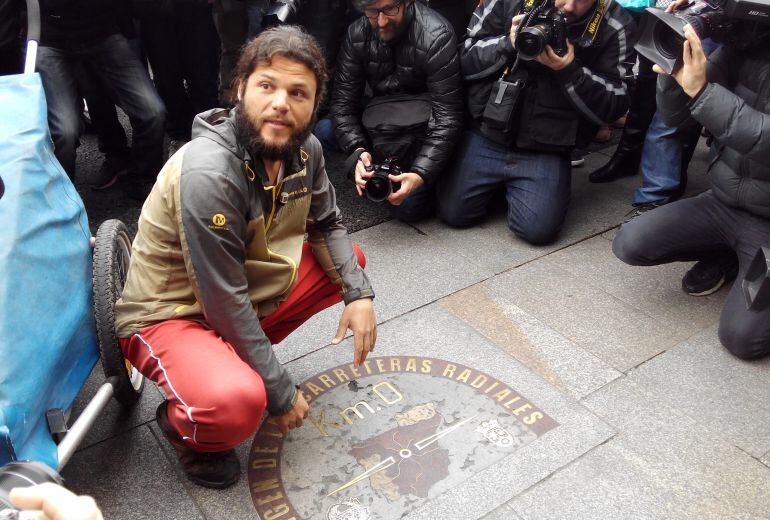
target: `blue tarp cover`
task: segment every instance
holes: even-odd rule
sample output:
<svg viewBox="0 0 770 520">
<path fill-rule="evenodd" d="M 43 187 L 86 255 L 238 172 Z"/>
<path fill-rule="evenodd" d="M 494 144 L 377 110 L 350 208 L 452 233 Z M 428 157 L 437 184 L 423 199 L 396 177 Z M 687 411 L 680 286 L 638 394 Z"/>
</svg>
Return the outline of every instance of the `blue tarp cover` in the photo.
<svg viewBox="0 0 770 520">
<path fill-rule="evenodd" d="M 38 73 L 0 77 L 0 175 L 5 185 L 5 193 L 0 200 L 0 466 L 10 460 L 36 460 L 57 468 L 56 447 L 48 431 L 45 412 L 54 408 L 68 409 L 98 359 L 91 296 L 92 262 L 88 221 L 82 201 L 54 155 L 48 128 L 46 102 Z"/>
</svg>

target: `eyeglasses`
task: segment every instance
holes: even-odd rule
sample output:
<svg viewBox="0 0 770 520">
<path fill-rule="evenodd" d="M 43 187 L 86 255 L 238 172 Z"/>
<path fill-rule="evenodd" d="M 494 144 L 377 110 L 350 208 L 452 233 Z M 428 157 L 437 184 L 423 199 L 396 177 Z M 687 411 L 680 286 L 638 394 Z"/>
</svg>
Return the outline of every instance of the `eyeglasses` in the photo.
<svg viewBox="0 0 770 520">
<path fill-rule="evenodd" d="M 380 13 L 387 17 L 392 17 L 398 14 L 403 3 L 404 2 L 397 2 L 396 4 L 392 4 L 384 7 L 380 9 L 364 9 L 363 12 L 366 17 L 372 20 L 378 19 Z"/>
</svg>

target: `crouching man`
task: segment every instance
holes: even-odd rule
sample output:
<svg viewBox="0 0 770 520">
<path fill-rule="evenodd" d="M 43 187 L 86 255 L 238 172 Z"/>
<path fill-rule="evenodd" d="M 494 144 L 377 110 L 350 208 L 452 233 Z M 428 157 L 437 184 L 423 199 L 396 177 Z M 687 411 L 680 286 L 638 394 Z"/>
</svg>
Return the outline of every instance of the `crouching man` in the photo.
<svg viewBox="0 0 770 520">
<path fill-rule="evenodd" d="M 233 448 L 256 431 L 266 409 L 283 432 L 301 426 L 310 409 L 289 372 L 278 361 L 271 347 L 315 313 L 344 299 L 346 305 L 333 343 L 339 343 L 348 327 L 355 333 L 355 363 L 360 364 L 375 346 L 376 322 L 372 301 L 373 291 L 363 270 L 364 256 L 348 239 L 326 171 L 320 145 L 308 129 L 323 94 L 326 72 L 323 56 L 314 40 L 298 28 L 285 26 L 264 32 L 244 48 L 236 71 L 238 102 L 233 110 L 212 110 L 195 117 L 192 140 L 168 160 L 142 209 L 125 290 L 117 305 L 117 330 L 126 359 L 165 390 L 168 399 L 157 410 L 158 425 L 176 450 L 183 468 L 193 483 L 220 489 L 236 483 L 240 470 Z"/>
<path fill-rule="evenodd" d="M 683 49 L 683 65 L 671 76 L 661 75 L 658 80 L 657 102 L 660 113 L 667 125 L 678 127 L 697 121 L 714 137 L 716 152 L 708 171 L 711 189 L 696 197 L 684 199 L 654 209 L 623 225 L 613 241 L 613 251 L 620 260 L 632 265 L 655 265 L 676 261 L 698 261 L 682 279 L 682 289 L 692 296 L 708 295 L 735 278 L 722 310 L 718 332 L 721 343 L 736 357 L 747 360 L 762 358 L 770 354 L 770 310 L 747 309 L 741 283 L 755 254 L 760 247 L 770 245 L 770 48 L 767 37 L 745 38 L 738 47 L 732 42 L 721 47 L 707 58 L 697 33 L 689 26 L 685 26 L 686 42 Z M 663 73 L 656 64 L 654 71 Z"/>
<path fill-rule="evenodd" d="M 627 79 L 631 76 L 635 27 L 633 20 L 619 5 L 606 0 L 481 0 L 473 14 L 461 52 L 462 75 L 467 84 L 467 104 L 474 123 L 463 139 L 451 171 L 440 180 L 438 188 L 439 216 L 451 226 L 464 227 L 475 225 L 483 218 L 495 194 L 504 192 L 508 207 L 507 226 L 518 236 L 531 244 L 544 244 L 554 240 L 564 220 L 570 197 L 571 172 L 570 151 L 589 144 L 599 125 L 615 120 L 626 112 L 629 102 Z"/>
</svg>

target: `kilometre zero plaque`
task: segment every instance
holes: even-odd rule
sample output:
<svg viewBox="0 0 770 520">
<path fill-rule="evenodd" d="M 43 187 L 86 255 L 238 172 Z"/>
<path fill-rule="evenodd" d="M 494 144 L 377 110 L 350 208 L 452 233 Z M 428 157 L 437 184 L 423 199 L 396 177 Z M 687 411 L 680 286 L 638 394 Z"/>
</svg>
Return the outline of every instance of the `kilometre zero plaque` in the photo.
<svg viewBox="0 0 770 520">
<path fill-rule="evenodd" d="M 556 422 L 534 404 L 508 385 L 481 371 L 453 362 L 433 358 L 401 357 L 372 357 L 357 368 L 348 364 L 329 369 L 308 379 L 300 387 L 312 410 L 304 426 L 284 436 L 272 422 L 266 422 L 255 436 L 250 452 L 248 474 L 250 491 L 255 508 L 263 520 L 317 519 L 342 520 L 393 519 L 405 515 L 557 426 Z"/>
</svg>

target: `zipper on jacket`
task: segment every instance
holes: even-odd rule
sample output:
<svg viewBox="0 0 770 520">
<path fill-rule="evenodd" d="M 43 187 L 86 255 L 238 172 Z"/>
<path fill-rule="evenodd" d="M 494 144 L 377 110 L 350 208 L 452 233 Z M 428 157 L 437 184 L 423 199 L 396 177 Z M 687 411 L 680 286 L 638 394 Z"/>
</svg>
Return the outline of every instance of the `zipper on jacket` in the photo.
<svg viewBox="0 0 770 520">
<path fill-rule="evenodd" d="M 265 234 L 266 247 L 269 253 L 287 261 L 291 267 L 292 270 L 289 282 L 286 288 L 280 293 L 282 294 L 289 290 L 293 284 L 297 275 L 297 266 L 295 261 L 289 257 L 278 253 L 270 249 L 268 243 L 268 234 L 274 218 L 276 210 L 276 189 L 284 183 L 282 181 L 279 185 L 266 187 L 263 189 L 271 191 L 272 208 L 266 225 Z"/>
</svg>

